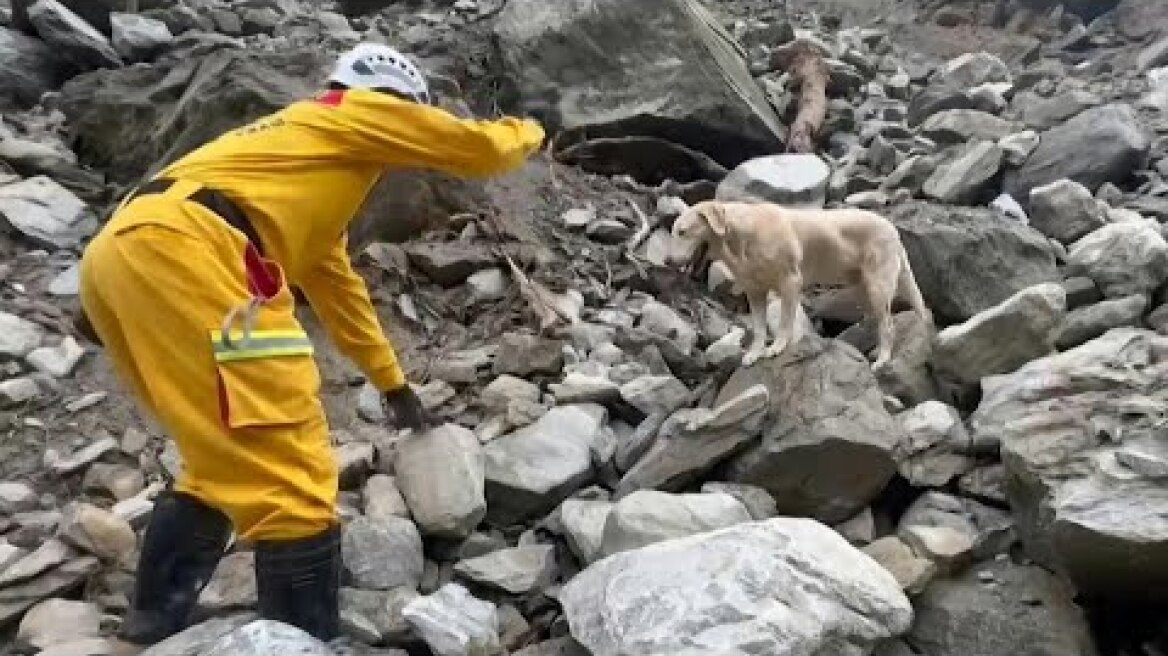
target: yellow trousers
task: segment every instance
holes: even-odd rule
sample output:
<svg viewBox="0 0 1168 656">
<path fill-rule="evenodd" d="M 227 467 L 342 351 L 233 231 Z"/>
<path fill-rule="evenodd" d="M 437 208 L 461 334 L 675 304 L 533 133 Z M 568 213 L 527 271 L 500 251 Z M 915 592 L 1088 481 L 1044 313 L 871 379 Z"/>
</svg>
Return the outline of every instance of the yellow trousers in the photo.
<svg viewBox="0 0 1168 656">
<path fill-rule="evenodd" d="M 180 184 L 162 194 L 141 196 L 120 210 L 86 248 L 81 265 L 80 301 L 117 374 L 173 437 L 184 462 L 176 487 L 229 515 L 240 538 L 247 540 L 284 540 L 312 536 L 334 524 L 338 474 L 323 408 L 319 400 L 320 377 L 307 338 L 294 315 L 294 300 L 286 282 L 255 314 L 251 330 L 246 336 L 237 324 L 226 341 L 220 333 L 226 315 L 250 297 L 243 257 L 247 239 L 215 214 L 184 198 L 192 190 Z M 264 263 L 282 278 L 280 267 L 269 260 Z"/>
</svg>

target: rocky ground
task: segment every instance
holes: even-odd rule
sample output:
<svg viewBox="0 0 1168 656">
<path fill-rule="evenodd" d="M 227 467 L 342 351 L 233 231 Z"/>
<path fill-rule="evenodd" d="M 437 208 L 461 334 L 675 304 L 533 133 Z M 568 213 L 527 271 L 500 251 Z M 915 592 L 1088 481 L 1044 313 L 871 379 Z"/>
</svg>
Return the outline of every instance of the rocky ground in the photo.
<svg viewBox="0 0 1168 656">
<path fill-rule="evenodd" d="M 182 467 L 174 448 L 117 384 L 100 352 L 72 332 L 78 253 L 121 194 L 161 164 L 223 130 L 314 91 L 336 52 L 363 38 L 388 40 L 424 60 L 444 106 L 463 114 L 535 113 L 556 136 L 547 151 L 510 176 L 474 183 L 425 172 L 395 172 L 380 183 L 351 232 L 352 251 L 413 380 L 444 425 L 427 436 L 404 436 L 386 429 L 377 396 L 327 342 L 309 312 L 343 479 L 346 645 L 323 646 L 284 626 L 255 621 L 250 547 L 236 543 L 202 596 L 197 626 L 143 654 L 491 654 L 1072 656 L 1168 654 L 1168 241 L 1168 7 L 1160 0 L 1084 1 L 776 0 L 597 0 L 592 11 L 539 0 L 378 1 L 220 0 L 0 0 L 0 641 L 0 653 L 101 656 L 122 653 L 111 638 L 128 602 L 138 541 L 156 494 Z M 874 331 L 846 292 L 820 288 L 807 296 L 808 335 L 782 358 L 742 369 L 746 306 L 717 262 L 691 275 L 664 266 L 668 225 L 688 204 L 712 197 L 877 209 L 897 223 L 938 330 L 898 315 L 896 360 L 873 374 Z M 814 155 L 781 155 L 798 96 L 771 53 L 797 39 L 822 51 L 830 72 L 828 119 Z"/>
</svg>

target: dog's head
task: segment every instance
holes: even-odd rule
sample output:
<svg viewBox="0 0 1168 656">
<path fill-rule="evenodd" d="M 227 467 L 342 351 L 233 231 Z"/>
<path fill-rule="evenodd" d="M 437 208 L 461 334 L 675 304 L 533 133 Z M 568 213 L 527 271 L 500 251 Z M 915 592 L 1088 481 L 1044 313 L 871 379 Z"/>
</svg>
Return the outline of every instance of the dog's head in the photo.
<svg viewBox="0 0 1168 656">
<path fill-rule="evenodd" d="M 670 263 L 678 265 L 695 265 L 704 249 L 711 241 L 719 241 L 725 237 L 727 229 L 726 208 L 716 201 L 704 201 L 689 208 L 675 220 L 672 230 L 672 246 L 669 258 Z"/>
</svg>

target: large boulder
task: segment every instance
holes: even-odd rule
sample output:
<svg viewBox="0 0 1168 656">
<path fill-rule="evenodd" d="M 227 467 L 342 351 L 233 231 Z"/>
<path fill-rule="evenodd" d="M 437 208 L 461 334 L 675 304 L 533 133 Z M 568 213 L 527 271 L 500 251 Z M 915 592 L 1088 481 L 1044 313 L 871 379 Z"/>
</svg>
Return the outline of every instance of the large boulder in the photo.
<svg viewBox="0 0 1168 656">
<path fill-rule="evenodd" d="M 592 404 L 554 407 L 533 424 L 493 440 L 484 448 L 486 485 L 487 519 L 493 523 L 506 525 L 544 514 L 552 510 L 573 492 L 587 485 L 594 478 L 593 454 L 599 443 L 607 413 L 604 407 Z"/>
<path fill-rule="evenodd" d="M 1071 243 L 1102 227 L 1106 222 L 1105 212 L 1087 188 L 1074 181 L 1064 179 L 1030 190 L 1030 222 L 1040 233 L 1064 243 Z"/>
<path fill-rule="evenodd" d="M 1072 245 L 1068 255 L 1068 262 L 1078 267 L 1093 280 L 1105 296 L 1113 298 L 1139 294 L 1151 294 L 1168 280 L 1168 245 L 1161 232 L 1159 224 L 1153 219 L 1120 222 L 1107 225 L 1087 235 Z"/>
<path fill-rule="evenodd" d="M 1061 280 L 1052 248 L 1043 236 L 1025 225 L 987 209 L 950 207 L 911 201 L 893 208 L 888 214 L 897 226 L 909 257 L 911 267 L 927 304 L 940 319 L 947 322 L 964 321 L 978 313 L 994 306 L 1027 287 Z"/>
<path fill-rule="evenodd" d="M 1042 133 L 1039 146 L 1021 167 L 1008 173 L 1005 178 L 1005 191 L 1021 202 L 1028 202 L 1031 190 L 1063 179 L 1075 180 L 1094 192 L 1106 182 L 1125 183 L 1145 162 L 1151 147 L 1151 138 L 1130 106 L 1122 104 L 1109 104 L 1086 110 L 1063 124 Z"/>
<path fill-rule="evenodd" d="M 422 534 L 451 538 L 466 538 L 486 514 L 484 457 L 478 438 L 469 430 L 453 424 L 448 424 L 422 434 L 408 437 L 398 443 L 395 465 L 396 481 Z"/>
<path fill-rule="evenodd" d="M 1030 555 L 1042 564 L 1065 573 L 1081 593 L 1131 601 L 1149 598 L 1168 600 L 1168 489 L 1163 483 L 1168 467 L 1163 441 L 1162 409 L 1168 406 L 1168 338 L 1146 330 L 1121 327 L 1074 349 L 1035 361 L 1012 373 L 984 378 L 982 402 L 969 420 L 975 441 L 999 440 L 1007 475 L 1007 492 L 1018 522 L 1018 531 Z"/>
<path fill-rule="evenodd" d="M 1064 582 L 1038 566 L 1013 564 L 1008 560 L 998 560 L 967 569 L 958 576 L 935 581 L 913 600 L 916 616 L 907 638 L 920 653 L 936 656 L 1014 656 L 1021 652 L 1031 656 L 1092 656 L 1096 654 L 1088 624 L 1081 609 L 1073 602 L 1073 591 Z"/>
<path fill-rule="evenodd" d="M 783 154 L 758 158 L 742 163 L 720 182 L 716 192 L 716 199 L 726 201 L 765 201 L 787 206 L 821 208 L 825 204 L 828 184 L 831 174 L 831 168 L 815 154 Z"/>
<path fill-rule="evenodd" d="M 973 203 L 988 195 L 991 181 L 997 176 L 1002 164 L 1004 153 L 1001 147 L 991 141 L 976 141 L 960 149 L 954 159 L 938 167 L 934 173 L 924 184 L 922 190 L 926 196 L 946 203 Z"/>
<path fill-rule="evenodd" d="M 763 656 L 802 654 L 809 656 L 860 656 L 868 654 L 877 641 L 904 633 L 912 622 L 913 610 L 894 577 L 828 527 L 809 519 L 778 518 L 663 542 L 611 556 L 589 567 L 566 584 L 559 596 L 573 636 L 593 654 L 621 654 L 629 656 L 720 654 Z"/>
<path fill-rule="evenodd" d="M 123 61 L 108 38 L 67 7 L 56 0 L 39 0 L 28 8 L 28 16 L 40 37 L 63 57 L 80 69 L 121 66 Z"/>
<path fill-rule="evenodd" d="M 839 340 L 826 340 L 809 333 L 780 358 L 769 359 L 735 373 L 727 382 L 715 403 L 724 404 L 755 385 L 765 385 L 771 398 L 760 441 L 726 463 L 724 480 L 753 484 L 767 489 L 774 496 L 781 514 L 811 516 L 829 523 L 841 522 L 856 514 L 878 495 L 897 470 L 892 451 L 903 438 L 903 431 L 883 406 L 883 398 L 867 360 L 853 347 Z"/>
<path fill-rule="evenodd" d="M 44 93 L 56 89 L 67 77 L 68 67 L 53 49 L 40 40 L 0 26 L 0 110 L 29 107 L 35 104 Z"/>
<path fill-rule="evenodd" d="M 586 131 L 588 138 L 634 135 L 660 138 L 704 153 L 728 168 L 748 159 L 776 152 L 781 144 L 782 123 L 751 76 L 740 47 L 701 3 L 695 0 L 597 0 L 593 2 L 550 3 L 539 0 L 513 0 L 501 12 L 494 32 L 504 61 L 517 82 L 520 94 L 528 99 L 551 99 L 555 126 L 568 132 L 559 143 L 567 144 Z"/>
</svg>

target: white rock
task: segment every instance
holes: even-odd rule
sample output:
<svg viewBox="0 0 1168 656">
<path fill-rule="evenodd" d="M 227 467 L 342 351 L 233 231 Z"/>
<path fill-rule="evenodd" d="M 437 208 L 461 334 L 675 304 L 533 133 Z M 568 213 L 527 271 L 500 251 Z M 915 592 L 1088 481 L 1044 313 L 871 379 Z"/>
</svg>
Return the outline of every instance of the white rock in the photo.
<svg viewBox="0 0 1168 656">
<path fill-rule="evenodd" d="M 538 386 L 523 379 L 509 374 L 505 374 L 498 377 L 484 388 L 480 394 L 480 404 L 487 410 L 500 413 L 506 412 L 513 401 L 539 402 L 540 391 Z"/>
<path fill-rule="evenodd" d="M 22 405 L 36 398 L 40 394 L 40 390 L 34 379 L 22 377 L 6 380 L 0 383 L 0 408 L 7 408 Z"/>
<path fill-rule="evenodd" d="M 38 244 L 60 248 L 74 247 L 83 239 L 93 234 L 97 226 L 96 218 L 90 209 L 71 192 L 48 177 L 38 176 L 17 183 L 0 187 L 0 216 L 26 236 Z"/>
<path fill-rule="evenodd" d="M 52 280 L 47 290 L 51 295 L 59 297 L 70 297 L 77 296 L 79 292 L 79 264 L 74 263 L 59 274 Z"/>
<path fill-rule="evenodd" d="M 566 584 L 559 596 L 573 636 L 592 653 L 638 656 L 721 654 L 744 656 L 773 656 L 777 654 L 864 656 L 878 641 L 904 633 L 913 621 L 912 607 L 892 575 L 829 528 L 811 519 L 779 518 L 662 542 L 597 561 Z"/>
<path fill-rule="evenodd" d="M 27 362 L 37 370 L 57 378 L 64 378 L 70 375 L 85 353 L 85 349 L 71 336 L 66 336 L 57 347 L 41 347 L 33 350 L 26 357 Z"/>
<path fill-rule="evenodd" d="M 364 514 L 374 519 L 378 519 L 393 516 L 407 519 L 411 517 L 410 510 L 393 477 L 382 474 L 376 474 L 367 481 L 363 492 L 364 508 Z"/>
<path fill-rule="evenodd" d="M 991 208 L 995 209 L 1004 215 L 1014 219 L 1025 225 L 1029 223 L 1029 218 L 1025 210 L 1013 197 L 1008 194 L 1001 194 L 990 204 Z"/>
<path fill-rule="evenodd" d="M 1012 83 L 1012 77 L 1008 66 L 998 57 L 987 52 L 973 52 L 960 55 L 941 65 L 935 72 L 930 83 L 960 89 L 968 89 L 990 83 Z"/>
<path fill-rule="evenodd" d="M 454 583 L 448 583 L 431 595 L 417 598 L 404 607 L 402 613 L 406 620 L 437 656 L 494 656 L 502 653 L 503 649 L 499 642 L 499 621 L 496 607 L 489 602 L 476 599 L 463 587 Z"/>
<path fill-rule="evenodd" d="M 719 184 L 716 194 L 717 200 L 734 201 L 764 200 L 788 206 L 801 207 L 823 207 L 826 201 L 827 186 L 831 176 L 831 168 L 815 154 L 782 154 L 752 159 L 738 166 Z"/>
<path fill-rule="evenodd" d="M 625 402 L 647 415 L 657 412 L 671 413 L 684 405 L 690 394 L 689 389 L 679 380 L 672 376 L 642 376 L 620 387 L 620 393 Z"/>
<path fill-rule="evenodd" d="M 1017 167 L 1022 165 L 1038 147 L 1041 139 L 1038 133 L 1032 130 L 1028 130 L 1005 136 L 999 140 L 998 144 L 1004 152 L 1004 160 L 1008 165 Z"/>
<path fill-rule="evenodd" d="M 166 23 L 159 20 L 136 14 L 116 13 L 110 15 L 112 34 L 112 45 L 117 52 L 128 61 L 141 61 L 147 59 L 172 42 L 174 38 Z"/>
<path fill-rule="evenodd" d="M 1107 297 L 1112 298 L 1142 294 L 1150 295 L 1168 279 L 1168 245 L 1161 233 L 1159 224 L 1152 220 L 1109 224 L 1087 235 L 1072 245 L 1068 254 L 1068 263 L 1081 267 Z"/>
<path fill-rule="evenodd" d="M 35 510 L 39 505 L 39 498 L 36 492 L 28 485 L 22 482 L 1 482 L 0 487 L 0 514 L 9 515 Z"/>
<path fill-rule="evenodd" d="M 654 543 L 704 532 L 752 521 L 750 513 L 738 499 L 724 493 L 673 494 L 651 490 L 641 490 L 628 495 L 615 504 L 607 518 L 602 538 L 601 555 L 606 557 L 619 552 L 632 550 Z"/>
<path fill-rule="evenodd" d="M 475 302 L 485 302 L 497 300 L 506 297 L 508 290 L 508 279 L 501 269 L 493 268 L 480 271 L 469 276 L 466 282 L 472 298 Z"/>
<path fill-rule="evenodd" d="M 591 207 L 580 209 L 573 209 L 569 210 L 563 214 L 562 219 L 564 223 L 568 228 L 580 230 L 584 229 L 597 218 L 596 210 Z"/>
<path fill-rule="evenodd" d="M 122 61 L 110 42 L 102 33 L 57 0 L 39 0 L 27 8 L 28 18 L 42 39 L 51 46 L 63 58 L 84 69 L 122 66 Z"/>
<path fill-rule="evenodd" d="M 719 369 L 733 367 L 740 363 L 744 352 L 745 329 L 736 325 L 731 331 L 714 342 L 706 349 L 705 356 L 708 363 L 712 366 Z"/>
<path fill-rule="evenodd" d="M 424 534 L 452 538 L 463 538 L 470 534 L 483 518 L 487 510 L 485 494 L 485 460 L 480 442 L 473 432 L 454 424 L 447 424 L 422 434 L 408 436 L 399 443 L 395 464 L 398 485 L 419 528 Z"/>
<path fill-rule="evenodd" d="M 673 340 L 683 352 L 690 353 L 697 344 L 698 336 L 696 329 L 671 307 L 656 301 L 650 301 L 642 308 L 640 320 L 640 327 L 654 334 Z"/>
<path fill-rule="evenodd" d="M 22 358 L 40 345 L 44 332 L 39 325 L 23 319 L 15 315 L 0 311 L 0 356 L 5 356 L 9 358 Z"/>
<path fill-rule="evenodd" d="M 559 520 L 565 533 L 564 537 L 571 551 L 583 564 L 590 564 L 600 557 L 604 530 L 610 512 L 614 504 L 601 500 L 571 498 L 564 501 L 559 510 Z"/>
<path fill-rule="evenodd" d="M 485 555 L 459 562 L 454 567 L 456 573 L 477 583 L 495 588 L 511 594 L 524 594 L 541 589 L 551 583 L 556 573 L 555 548 L 550 545 L 539 544 L 498 550 Z"/>
<path fill-rule="evenodd" d="M 298 628 L 271 620 L 256 620 L 222 637 L 204 651 L 197 652 L 202 656 L 335 656 L 335 652 L 326 645 Z"/>
</svg>

